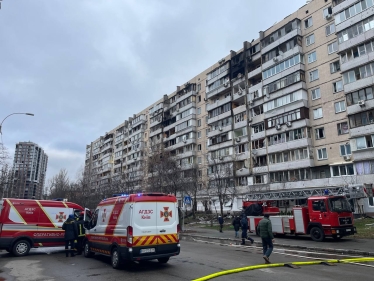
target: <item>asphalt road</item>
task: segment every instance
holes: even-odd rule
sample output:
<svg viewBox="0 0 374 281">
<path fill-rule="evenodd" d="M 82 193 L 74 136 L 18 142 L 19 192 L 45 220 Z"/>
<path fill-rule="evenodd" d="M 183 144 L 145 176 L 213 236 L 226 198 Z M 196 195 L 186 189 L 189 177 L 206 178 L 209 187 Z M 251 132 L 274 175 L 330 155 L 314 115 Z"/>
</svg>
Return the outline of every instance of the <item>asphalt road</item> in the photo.
<svg viewBox="0 0 374 281">
<path fill-rule="evenodd" d="M 181 241 L 181 255 L 171 258 L 168 264 L 160 264 L 156 261 L 150 261 L 139 264 L 135 262 L 132 266 L 118 270 L 112 269 L 109 258 L 98 255 L 90 259 L 79 256 L 67 259 L 62 249 L 48 248 L 32 250 L 29 256 L 18 258 L 12 256 L 5 252 L 0 252 L 0 270 L 4 271 L 0 275 L 5 280 L 33 281 L 58 280 L 77 280 L 81 281 L 88 280 L 125 280 L 150 280 L 154 281 L 177 280 L 190 280 L 224 270 L 258 264 L 263 264 L 261 249 L 253 247 L 231 246 L 223 246 L 185 241 Z M 374 262 L 362 265 L 342 264 L 335 266 L 315 265 L 302 267 L 298 269 L 286 268 L 287 267 L 261 269 L 222 276 L 212 280 L 247 280 L 254 277 L 256 281 L 263 280 L 314 280 L 330 280 L 351 281 L 352 277 L 360 281 L 371 280 L 374 270 Z M 291 256 L 275 253 L 270 258 L 274 262 L 308 261 L 307 257 Z"/>
</svg>

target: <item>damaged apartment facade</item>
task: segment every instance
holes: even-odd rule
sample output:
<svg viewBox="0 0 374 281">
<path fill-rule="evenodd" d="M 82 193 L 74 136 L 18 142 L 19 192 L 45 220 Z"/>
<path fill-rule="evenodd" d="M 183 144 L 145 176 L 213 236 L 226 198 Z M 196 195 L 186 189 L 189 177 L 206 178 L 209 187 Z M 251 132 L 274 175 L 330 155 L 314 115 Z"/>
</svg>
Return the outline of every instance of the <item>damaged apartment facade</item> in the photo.
<svg viewBox="0 0 374 281">
<path fill-rule="evenodd" d="M 241 50 L 233 51 L 206 70 L 186 82 L 172 93 L 165 95 L 159 100 L 92 142 L 86 148 L 85 174 L 89 179 L 92 190 L 109 183 L 115 177 L 124 174 L 129 182 L 133 182 L 133 190 L 142 190 L 139 179 L 145 177 L 142 167 L 145 155 L 141 152 L 146 148 L 159 144 L 169 150 L 179 159 L 181 166 L 187 169 L 193 164 L 199 165 L 201 178 L 208 180 L 214 169 L 211 164 L 232 162 L 232 183 L 237 189 L 238 194 L 284 189 L 365 184 L 374 182 L 374 0 L 354 1 L 350 0 L 338 1 L 313 0 L 267 30 L 259 32 L 259 38 L 244 42 Z"/>
</svg>

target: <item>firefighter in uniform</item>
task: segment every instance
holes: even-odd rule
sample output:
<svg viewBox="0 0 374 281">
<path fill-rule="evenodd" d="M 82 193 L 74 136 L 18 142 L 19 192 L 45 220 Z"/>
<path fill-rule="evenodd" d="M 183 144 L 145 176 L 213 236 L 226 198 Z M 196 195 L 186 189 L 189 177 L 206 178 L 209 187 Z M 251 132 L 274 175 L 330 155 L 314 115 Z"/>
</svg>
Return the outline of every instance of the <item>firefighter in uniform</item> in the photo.
<svg viewBox="0 0 374 281">
<path fill-rule="evenodd" d="M 85 237 L 84 219 L 84 214 L 85 213 L 81 212 L 78 218 L 77 225 L 78 230 L 78 234 L 77 245 L 76 244 L 77 250 L 77 254 L 80 255 L 82 254 L 83 246 L 83 241 Z"/>
<path fill-rule="evenodd" d="M 69 253 L 70 252 L 72 258 L 73 257 L 75 256 L 75 242 L 78 236 L 78 231 L 76 223 L 74 219 L 74 215 L 70 214 L 68 218 L 63 224 L 62 229 L 66 231 L 64 236 L 65 242 L 65 247 L 66 257 L 68 257 Z M 70 246 L 70 250 L 69 249 L 69 244 Z"/>
</svg>

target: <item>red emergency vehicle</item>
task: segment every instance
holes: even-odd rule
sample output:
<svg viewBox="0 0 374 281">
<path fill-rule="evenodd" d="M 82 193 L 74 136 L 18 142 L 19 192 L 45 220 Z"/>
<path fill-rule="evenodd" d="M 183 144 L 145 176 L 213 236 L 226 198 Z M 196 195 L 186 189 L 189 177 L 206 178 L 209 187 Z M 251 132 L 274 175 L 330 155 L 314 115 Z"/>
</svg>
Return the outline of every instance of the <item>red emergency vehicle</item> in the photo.
<svg viewBox="0 0 374 281">
<path fill-rule="evenodd" d="M 0 249 L 4 249 L 16 256 L 24 256 L 28 254 L 31 248 L 64 246 L 64 232 L 61 228 L 63 223 L 67 218 L 69 214 L 78 214 L 84 210 L 84 208 L 74 203 L 62 201 L 5 198 L 0 201 Z"/>
<path fill-rule="evenodd" d="M 311 196 L 306 198 L 307 206 L 294 206 L 292 209 L 292 215 L 278 215 L 280 211 L 278 207 L 273 206 L 276 201 L 275 197 L 271 200 L 255 201 L 257 200 L 243 201 L 243 210 L 247 209 L 246 214 L 257 213 L 254 215 L 248 215 L 249 230 L 258 234 L 258 224 L 262 217 L 258 214 L 269 214 L 272 225 L 273 233 L 282 235 L 287 234 L 292 234 L 296 235 L 309 234 L 314 241 L 323 241 L 325 237 L 333 237 L 336 241 L 345 236 L 356 234 L 356 229 L 353 225 L 353 213 L 352 208 L 346 197 L 342 195 L 329 195 L 327 191 L 325 195 Z M 278 199 L 284 200 L 283 197 Z"/>
</svg>

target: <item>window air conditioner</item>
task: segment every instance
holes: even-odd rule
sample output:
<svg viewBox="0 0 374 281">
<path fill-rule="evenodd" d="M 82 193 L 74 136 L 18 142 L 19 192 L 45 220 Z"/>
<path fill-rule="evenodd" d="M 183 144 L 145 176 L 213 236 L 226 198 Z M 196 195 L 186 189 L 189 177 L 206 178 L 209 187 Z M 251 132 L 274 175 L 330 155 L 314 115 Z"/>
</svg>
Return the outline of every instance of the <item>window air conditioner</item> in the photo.
<svg viewBox="0 0 374 281">
<path fill-rule="evenodd" d="M 250 118 L 252 117 L 248 118 L 248 122 L 251 123 L 252 122 L 252 118 Z"/>
<path fill-rule="evenodd" d="M 223 158 L 223 156 L 218 157 L 219 160 L 222 160 Z"/>
<path fill-rule="evenodd" d="M 274 57 L 273 60 L 274 62 L 278 62 L 278 58 L 276 57 Z"/>
<path fill-rule="evenodd" d="M 326 20 L 330 20 L 332 17 L 332 15 L 331 14 L 327 14 L 325 17 Z"/>
<path fill-rule="evenodd" d="M 281 125 L 279 124 L 278 124 L 275 126 L 276 130 L 280 130 L 281 129 Z"/>
<path fill-rule="evenodd" d="M 345 155 L 344 158 L 345 161 L 350 161 L 351 160 L 351 156 L 349 155 Z"/>
<path fill-rule="evenodd" d="M 185 139 L 183 139 L 183 142 L 186 143 L 188 141 Z"/>
<path fill-rule="evenodd" d="M 237 141 L 235 142 L 240 142 L 241 140 L 240 136 L 239 138 L 238 136 L 235 140 Z"/>
<path fill-rule="evenodd" d="M 359 106 L 361 107 L 365 106 L 365 101 L 364 100 L 360 100 L 358 103 Z"/>
<path fill-rule="evenodd" d="M 222 131 L 222 127 L 219 127 L 219 131 Z"/>
<path fill-rule="evenodd" d="M 286 126 L 289 127 L 291 127 L 292 123 L 290 122 L 286 122 Z"/>
<path fill-rule="evenodd" d="M 226 82 L 222 85 L 224 85 L 224 87 L 228 87 L 228 82 Z"/>
<path fill-rule="evenodd" d="M 253 100 L 250 100 L 249 103 L 251 106 L 253 104 Z"/>
</svg>

